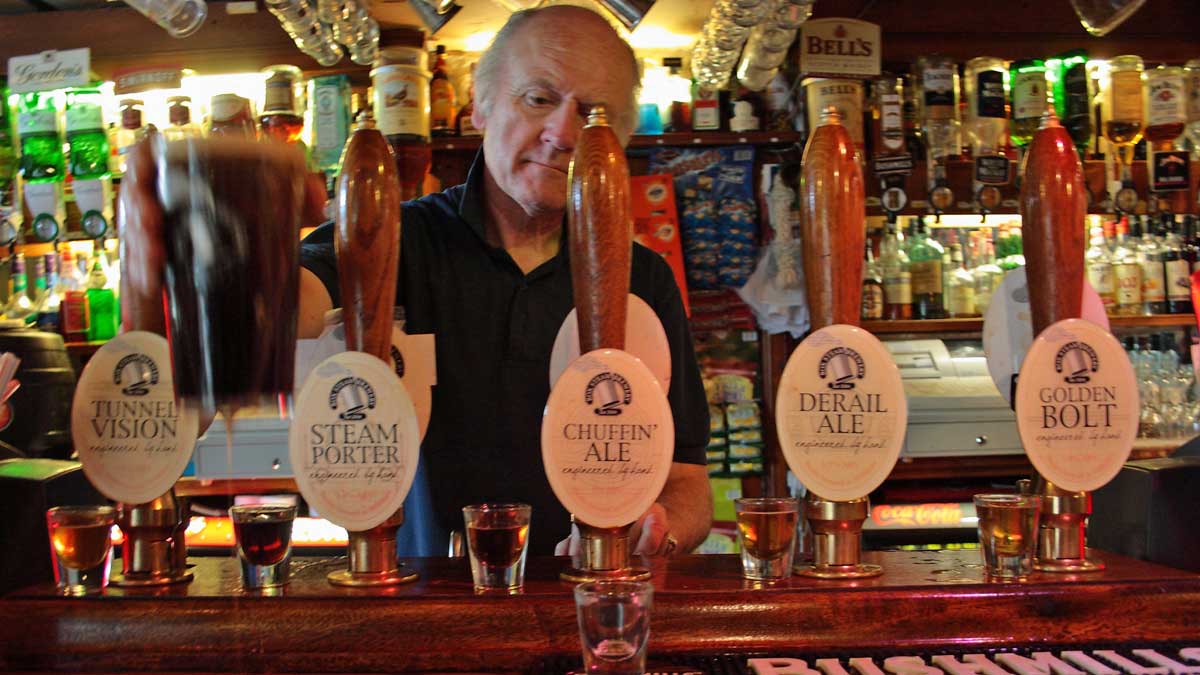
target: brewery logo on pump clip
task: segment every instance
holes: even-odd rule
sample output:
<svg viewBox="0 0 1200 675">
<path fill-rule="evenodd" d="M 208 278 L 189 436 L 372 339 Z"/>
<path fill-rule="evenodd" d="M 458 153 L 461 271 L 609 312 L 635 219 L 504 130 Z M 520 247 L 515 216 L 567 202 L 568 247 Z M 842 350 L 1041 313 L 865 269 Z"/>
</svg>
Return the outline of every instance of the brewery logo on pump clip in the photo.
<svg viewBox="0 0 1200 675">
<path fill-rule="evenodd" d="M 1094 349 L 1086 343 L 1074 341 L 1062 346 L 1058 351 L 1055 358 L 1055 373 L 1065 373 L 1064 382 L 1071 384 L 1087 384 L 1091 379 L 1091 374 L 1099 371 L 1099 359 Z"/>
<path fill-rule="evenodd" d="M 594 377 L 587 383 L 584 399 L 587 404 L 593 407 L 595 414 L 601 416 L 618 416 L 622 414 L 623 407 L 632 404 L 632 390 L 627 380 L 618 373 L 610 372 L 604 372 Z"/>
<path fill-rule="evenodd" d="M 865 366 L 861 355 L 856 351 L 847 347 L 837 347 L 826 352 L 821 358 L 818 368 L 818 375 L 821 380 L 827 380 L 827 388 L 835 390 L 851 390 L 855 388 L 855 381 L 860 380 L 865 376 Z"/>
<path fill-rule="evenodd" d="M 159 384 L 159 370 L 154 360 L 142 353 L 134 353 L 126 356 L 119 361 L 113 372 L 113 385 L 123 385 L 120 392 L 129 396 L 144 396 L 150 393 L 150 387 Z"/>
<path fill-rule="evenodd" d="M 331 388 L 328 399 L 330 409 L 338 412 L 338 419 L 345 421 L 363 421 L 366 417 L 366 410 L 373 410 L 376 405 L 375 391 L 368 381 L 358 377 L 347 377 L 340 380 Z"/>
</svg>

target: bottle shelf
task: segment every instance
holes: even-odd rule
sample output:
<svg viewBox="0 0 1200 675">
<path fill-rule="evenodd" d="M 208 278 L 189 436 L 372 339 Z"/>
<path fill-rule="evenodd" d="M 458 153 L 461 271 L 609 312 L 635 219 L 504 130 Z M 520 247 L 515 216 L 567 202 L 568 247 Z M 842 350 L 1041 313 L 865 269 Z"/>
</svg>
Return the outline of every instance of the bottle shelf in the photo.
<svg viewBox="0 0 1200 675">
<path fill-rule="evenodd" d="M 983 324 L 982 318 L 952 318 L 950 319 L 916 320 L 871 320 L 861 322 L 862 327 L 872 333 L 881 335 L 896 334 L 919 334 L 964 333 L 981 332 Z M 1131 316 L 1110 316 L 1109 320 L 1111 328 L 1178 328 L 1195 326 L 1195 314 L 1182 314 L 1143 315 Z"/>
</svg>

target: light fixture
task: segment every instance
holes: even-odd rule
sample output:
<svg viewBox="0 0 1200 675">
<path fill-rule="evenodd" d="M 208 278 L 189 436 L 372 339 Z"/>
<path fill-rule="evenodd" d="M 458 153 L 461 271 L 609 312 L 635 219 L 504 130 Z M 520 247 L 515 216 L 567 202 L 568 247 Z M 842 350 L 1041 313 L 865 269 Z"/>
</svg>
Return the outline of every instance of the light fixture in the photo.
<svg viewBox="0 0 1200 675">
<path fill-rule="evenodd" d="M 414 10 L 429 31 L 431 36 L 435 34 L 461 10 L 461 6 L 452 0 L 439 0 L 435 6 L 431 4 L 429 0 L 409 0 Z"/>
</svg>

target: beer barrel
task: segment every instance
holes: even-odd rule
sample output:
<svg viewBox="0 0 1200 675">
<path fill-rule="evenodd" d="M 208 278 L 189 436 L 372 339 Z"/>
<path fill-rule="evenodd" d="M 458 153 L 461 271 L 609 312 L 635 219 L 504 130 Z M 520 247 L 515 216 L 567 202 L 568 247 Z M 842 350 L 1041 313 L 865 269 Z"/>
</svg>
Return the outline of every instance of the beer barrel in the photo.
<svg viewBox="0 0 1200 675">
<path fill-rule="evenodd" d="M 21 360 L 15 376 L 20 382 L 21 386 L 8 401 L 12 414 L 0 413 L 0 440 L 12 445 L 29 457 L 67 459 L 71 453 L 72 444 L 70 430 L 71 407 L 76 377 L 62 338 L 58 334 L 21 328 L 0 330 L 0 352 L 11 352 Z"/>
</svg>

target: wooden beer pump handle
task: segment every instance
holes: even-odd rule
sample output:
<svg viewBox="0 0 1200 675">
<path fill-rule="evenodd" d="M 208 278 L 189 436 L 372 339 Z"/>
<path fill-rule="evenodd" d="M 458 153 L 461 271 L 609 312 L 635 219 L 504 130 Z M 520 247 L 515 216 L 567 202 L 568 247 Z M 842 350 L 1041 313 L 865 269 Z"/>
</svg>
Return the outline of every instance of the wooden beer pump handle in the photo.
<svg viewBox="0 0 1200 675">
<path fill-rule="evenodd" d="M 388 361 L 390 350 L 400 250 L 400 187 L 394 158 L 388 142 L 369 117 L 365 117 L 351 136 L 344 153 L 342 170 L 338 178 L 335 246 L 337 255 L 346 344 L 348 350 L 364 352 Z"/>
<path fill-rule="evenodd" d="M 1061 124 L 1051 108 L 1045 115 L 1025 155 L 1020 200 L 1023 244 L 1032 316 L 1033 331 L 1036 336 L 1050 325 L 1063 319 L 1080 317 L 1081 311 L 1084 257 L 1084 232 L 1087 203 L 1081 164 L 1069 133 Z"/>
<path fill-rule="evenodd" d="M 631 264 L 631 227 L 629 191 L 629 173 L 623 149 L 608 122 L 603 106 L 593 106 L 576 146 L 569 173 L 568 238 L 574 300 L 578 318 L 581 354 L 600 348 L 623 349 Z"/>
<path fill-rule="evenodd" d="M 836 110 L 831 107 L 821 112 L 821 124 L 812 134 L 804 151 L 800 186 L 802 255 L 812 331 L 834 324 L 859 325 L 861 311 L 862 255 L 865 239 L 865 194 L 862 173 L 856 155 L 856 149 Z"/>
</svg>

